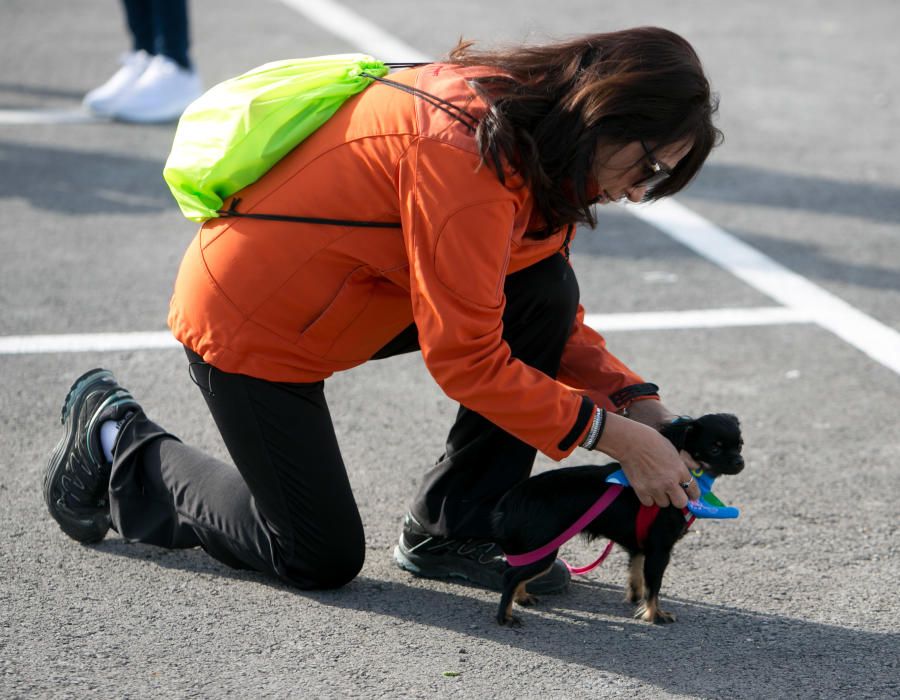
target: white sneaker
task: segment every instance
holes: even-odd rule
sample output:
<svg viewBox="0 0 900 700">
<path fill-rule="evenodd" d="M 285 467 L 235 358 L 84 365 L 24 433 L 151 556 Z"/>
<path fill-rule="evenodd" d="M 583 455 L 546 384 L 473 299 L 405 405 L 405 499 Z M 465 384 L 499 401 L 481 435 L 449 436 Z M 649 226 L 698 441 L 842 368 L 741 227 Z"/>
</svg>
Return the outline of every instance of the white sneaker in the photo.
<svg viewBox="0 0 900 700">
<path fill-rule="evenodd" d="M 114 118 L 125 121 L 147 123 L 169 122 L 177 119 L 191 102 L 202 94 L 201 80 L 195 71 L 183 68 L 166 56 L 158 55 L 153 57 L 149 64 L 136 83 L 114 104 L 111 114 Z"/>
<path fill-rule="evenodd" d="M 107 81 L 102 85 L 88 92 L 83 99 L 83 106 L 98 115 L 109 116 L 117 100 L 134 85 L 145 71 L 153 58 L 145 51 L 141 50 L 124 54 L 120 60 L 122 67 Z"/>
</svg>

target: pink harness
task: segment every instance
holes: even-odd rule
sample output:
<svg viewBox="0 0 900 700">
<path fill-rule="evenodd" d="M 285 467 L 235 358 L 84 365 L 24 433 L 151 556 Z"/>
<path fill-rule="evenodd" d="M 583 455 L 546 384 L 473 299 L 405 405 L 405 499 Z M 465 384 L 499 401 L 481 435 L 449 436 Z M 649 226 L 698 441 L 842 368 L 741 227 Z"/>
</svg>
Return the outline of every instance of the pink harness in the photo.
<svg viewBox="0 0 900 700">
<path fill-rule="evenodd" d="M 610 486 L 596 502 L 572 525 L 546 545 L 527 553 L 514 555 L 507 554 L 506 559 L 511 566 L 518 567 L 534 563 L 551 554 L 582 531 L 612 503 L 622 491 L 623 486 L 616 484 Z M 652 524 L 659 512 L 659 506 L 641 506 L 638 513 L 636 525 L 637 542 L 642 544 Z M 582 567 L 574 567 L 561 558 L 571 574 L 580 575 L 588 572 L 600 565 L 611 552 L 614 542 L 609 541 L 599 558 L 592 563 Z M 689 527 L 694 521 L 693 516 L 685 507 L 684 512 L 688 518 L 685 528 Z"/>
</svg>

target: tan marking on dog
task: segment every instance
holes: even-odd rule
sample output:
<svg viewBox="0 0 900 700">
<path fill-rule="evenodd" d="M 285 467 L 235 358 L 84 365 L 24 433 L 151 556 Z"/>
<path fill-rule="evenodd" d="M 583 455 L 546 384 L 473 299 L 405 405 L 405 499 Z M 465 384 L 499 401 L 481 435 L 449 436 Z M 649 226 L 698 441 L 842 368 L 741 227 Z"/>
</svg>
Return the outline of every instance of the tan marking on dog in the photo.
<svg viewBox="0 0 900 700">
<path fill-rule="evenodd" d="M 542 576 L 551 570 L 553 565 L 552 564 L 544 570 L 532 577 L 519 583 L 516 587 L 505 612 L 505 622 L 511 626 L 517 626 L 521 623 L 513 614 L 513 607 L 514 603 L 527 607 L 535 604 L 539 600 L 536 596 L 528 592 L 526 589 L 528 583 Z"/>
<path fill-rule="evenodd" d="M 628 582 L 626 592 L 626 601 L 635 604 L 639 603 L 644 597 L 645 588 L 644 583 L 643 567 L 645 558 L 643 554 L 639 554 L 634 556 L 631 560 L 629 568 Z"/>
</svg>

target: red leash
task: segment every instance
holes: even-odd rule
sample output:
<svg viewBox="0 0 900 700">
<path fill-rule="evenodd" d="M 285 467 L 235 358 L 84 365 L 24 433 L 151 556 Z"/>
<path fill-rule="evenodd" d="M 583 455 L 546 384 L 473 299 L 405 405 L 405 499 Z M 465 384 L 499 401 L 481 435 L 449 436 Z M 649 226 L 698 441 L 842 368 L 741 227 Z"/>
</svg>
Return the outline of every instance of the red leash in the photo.
<svg viewBox="0 0 900 700">
<path fill-rule="evenodd" d="M 610 540 L 599 558 L 592 563 L 582 567 L 575 567 L 571 565 L 564 559 L 560 558 L 567 568 L 571 575 L 582 575 L 591 571 L 600 565 L 607 557 L 613 548 L 614 542 Z"/>
</svg>

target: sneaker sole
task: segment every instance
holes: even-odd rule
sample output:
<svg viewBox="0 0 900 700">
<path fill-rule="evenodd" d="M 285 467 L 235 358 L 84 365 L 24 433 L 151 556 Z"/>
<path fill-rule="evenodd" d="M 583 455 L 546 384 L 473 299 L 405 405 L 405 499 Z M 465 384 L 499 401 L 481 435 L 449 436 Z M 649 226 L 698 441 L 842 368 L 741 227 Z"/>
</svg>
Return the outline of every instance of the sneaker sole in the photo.
<svg viewBox="0 0 900 700">
<path fill-rule="evenodd" d="M 459 567 L 451 567 L 439 564 L 429 565 L 429 573 L 425 573 L 419 566 L 414 563 L 404 554 L 399 545 L 394 547 L 394 558 L 396 562 L 400 567 L 408 572 L 420 577 L 436 579 L 450 577 L 463 579 L 489 588 L 493 587 L 476 580 L 459 570 Z"/>
<path fill-rule="evenodd" d="M 107 370 L 95 369 L 84 374 L 75 381 L 66 396 L 61 409 L 60 421 L 65 427 L 65 433 L 56 446 L 49 460 L 43 483 L 44 498 L 50 513 L 64 532 L 72 538 L 84 543 L 96 542 L 103 539 L 110 526 L 108 513 L 98 512 L 94 517 L 86 516 L 80 519 L 75 515 L 61 518 L 59 510 L 69 511 L 65 504 L 53 499 L 53 488 L 65 467 L 66 457 L 73 448 L 77 435 L 75 428 L 79 422 L 82 405 L 79 400 L 88 387 L 102 376 L 107 376 L 114 381 L 112 373 Z"/>
<path fill-rule="evenodd" d="M 432 579 L 451 578 L 461 579 L 484 588 L 498 592 L 502 592 L 502 583 L 498 584 L 488 580 L 483 576 L 472 575 L 463 571 L 457 566 L 452 566 L 437 564 L 430 564 L 428 573 L 425 572 L 405 555 L 400 546 L 396 545 L 393 551 L 393 556 L 396 563 L 404 570 L 419 577 Z M 534 594 L 556 593 L 563 590 L 567 587 L 569 579 L 552 584 L 545 575 L 527 584 L 527 591 Z M 476 573 L 483 573 L 483 569 L 475 568 Z M 473 567 L 479 566 L 473 563 Z"/>
</svg>

